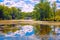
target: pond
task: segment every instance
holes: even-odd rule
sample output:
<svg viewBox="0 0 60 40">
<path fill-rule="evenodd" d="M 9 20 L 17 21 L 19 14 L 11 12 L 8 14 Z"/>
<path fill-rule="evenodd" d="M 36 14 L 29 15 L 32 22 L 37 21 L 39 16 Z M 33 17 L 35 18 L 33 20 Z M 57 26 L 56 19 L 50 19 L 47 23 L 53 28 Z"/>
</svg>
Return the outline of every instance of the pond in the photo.
<svg viewBox="0 0 60 40">
<path fill-rule="evenodd" d="M 19 30 L 16 31 L 14 32 L 11 31 L 6 33 L 0 33 L 0 40 L 60 40 L 60 28 L 55 26 L 41 25 L 40 26 L 39 25 L 35 27 L 31 25 L 23 25 L 22 27 L 21 25 L 18 26 L 17 27 L 19 27 Z M 55 31 L 56 34 L 55 35 L 53 33 Z M 55 30 L 54 30 L 54 27 L 56 27 Z M 47 31 L 49 29 L 50 31 Z M 43 37 L 41 36 L 43 34 Z M 47 34 L 47 35 L 44 35 Z M 46 33 L 44 34 L 44 33 Z M 39 34 L 37 35 L 37 34 Z M 51 28 L 50 27 L 51 27 Z M 43 29 L 42 28 L 43 28 Z M 45 28 L 45 29 L 44 29 Z M 36 29 L 36 30 L 35 30 Z M 45 30 L 45 31 L 44 31 Z"/>
<path fill-rule="evenodd" d="M 0 33 L 0 40 L 40 40 L 40 38 L 37 38 L 37 36 L 35 34 L 33 26 L 29 25 L 25 25 L 21 27 L 20 26 L 20 30 L 18 30 L 15 32 L 9 32 L 6 34 L 1 35 Z"/>
</svg>

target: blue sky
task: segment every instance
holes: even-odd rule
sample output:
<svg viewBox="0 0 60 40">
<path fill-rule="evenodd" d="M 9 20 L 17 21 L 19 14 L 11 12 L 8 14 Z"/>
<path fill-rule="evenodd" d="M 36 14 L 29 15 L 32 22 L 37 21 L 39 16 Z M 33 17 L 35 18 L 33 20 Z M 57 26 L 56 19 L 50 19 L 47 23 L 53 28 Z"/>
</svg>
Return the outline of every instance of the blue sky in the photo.
<svg viewBox="0 0 60 40">
<path fill-rule="evenodd" d="M 23 12 L 29 12 L 33 11 L 34 5 L 37 3 L 39 3 L 39 0 L 0 0 L 0 4 L 3 4 L 9 7 L 13 7 L 12 6 L 16 7 L 20 7 L 21 8 Z"/>
<path fill-rule="evenodd" d="M 0 2 L 3 2 L 5 0 L 0 0 Z"/>
<path fill-rule="evenodd" d="M 40 2 L 38 1 L 40 0 L 0 0 L 0 4 L 3 4 L 9 7 L 13 7 L 11 6 L 16 7 L 20 7 L 21 8 L 23 12 L 29 12 L 33 11 L 34 5 Z M 58 6 L 57 4 L 58 7 L 60 5 L 59 1 L 60 3 L 60 0 L 48 0 L 52 2 L 55 1 L 57 1 Z"/>
</svg>

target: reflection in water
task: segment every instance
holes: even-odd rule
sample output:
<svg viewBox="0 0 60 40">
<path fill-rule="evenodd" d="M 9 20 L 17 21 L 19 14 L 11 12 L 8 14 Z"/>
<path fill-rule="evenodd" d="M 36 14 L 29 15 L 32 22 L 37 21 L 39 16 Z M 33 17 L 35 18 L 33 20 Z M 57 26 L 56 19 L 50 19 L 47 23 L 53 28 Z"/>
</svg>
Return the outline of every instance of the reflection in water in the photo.
<svg viewBox="0 0 60 40">
<path fill-rule="evenodd" d="M 35 26 L 27 25 L 21 26 L 20 24 L 19 28 L 20 29 L 15 32 L 11 32 L 11 31 L 6 34 L 3 34 L 3 36 L 0 32 L 0 40 L 60 40 L 60 28 L 56 26 L 51 26 L 45 25 L 36 25 L 36 28 Z M 54 27 L 55 27 L 55 31 L 54 32 Z M 55 32 L 55 36 L 54 34 Z"/>
<path fill-rule="evenodd" d="M 2 39 L 11 40 L 41 40 L 37 38 L 34 32 L 33 26 L 29 25 L 25 25 L 25 26 L 20 27 L 20 30 L 16 30 L 18 31 L 11 33 L 13 32 L 9 32 L 6 34 L 1 38 L 0 39 L 4 40 Z M 3 37 L 4 37 L 4 38 L 3 39 Z"/>
<path fill-rule="evenodd" d="M 36 28 L 38 31 L 37 32 L 39 36 L 40 34 L 40 38 L 43 40 L 56 40 L 60 39 L 60 35 L 59 37 L 60 33 L 60 32 L 59 28 L 60 30 L 59 26 L 57 26 L 53 25 L 55 26 L 51 25 L 53 26 L 47 25 L 39 25 L 41 26 L 37 26 Z M 58 34 L 58 35 L 57 36 L 57 34 Z"/>
</svg>

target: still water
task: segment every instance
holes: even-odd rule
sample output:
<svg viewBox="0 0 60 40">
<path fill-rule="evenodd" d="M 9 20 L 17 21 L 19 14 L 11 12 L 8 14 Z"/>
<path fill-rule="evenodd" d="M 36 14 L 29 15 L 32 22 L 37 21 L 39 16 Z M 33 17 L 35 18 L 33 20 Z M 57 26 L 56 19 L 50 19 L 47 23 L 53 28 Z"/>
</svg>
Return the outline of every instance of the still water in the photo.
<svg viewBox="0 0 60 40">
<path fill-rule="evenodd" d="M 33 26 L 29 25 L 25 25 L 21 27 L 20 26 L 20 30 L 17 30 L 17 31 L 13 33 L 14 32 L 8 32 L 7 34 L 1 35 L 0 33 L 0 40 L 40 40 L 40 37 L 39 39 L 37 35 L 36 37 Z"/>
<path fill-rule="evenodd" d="M 58 27 L 55 28 L 56 35 L 54 35 L 53 36 L 52 31 L 54 31 L 53 27 L 54 29 L 54 26 L 50 26 L 52 29 L 50 33 L 49 32 L 49 37 L 46 37 L 49 39 L 46 39 L 44 36 L 42 39 L 42 37 L 35 34 L 34 26 L 30 25 L 25 25 L 23 26 L 18 26 L 19 28 L 20 29 L 15 32 L 9 32 L 6 34 L 4 34 L 0 33 L 0 40 L 56 40 L 60 40 L 60 28 Z"/>
</svg>

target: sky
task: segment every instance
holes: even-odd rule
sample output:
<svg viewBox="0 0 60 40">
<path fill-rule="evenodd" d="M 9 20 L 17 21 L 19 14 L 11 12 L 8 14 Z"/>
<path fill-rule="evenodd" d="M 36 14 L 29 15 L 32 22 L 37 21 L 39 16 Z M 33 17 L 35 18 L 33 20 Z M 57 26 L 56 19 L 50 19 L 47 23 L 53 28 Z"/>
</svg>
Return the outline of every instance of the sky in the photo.
<svg viewBox="0 0 60 40">
<path fill-rule="evenodd" d="M 13 7 L 11 6 L 21 8 L 22 12 L 32 12 L 35 4 L 39 3 L 40 0 L 0 0 L 0 4 L 3 4 L 9 7 Z M 55 1 L 59 2 L 58 4 L 57 2 L 58 6 L 57 4 L 58 7 L 60 4 L 59 5 L 60 2 L 60 0 L 50 0 L 48 1 L 54 2 Z"/>
<path fill-rule="evenodd" d="M 37 3 L 39 3 L 39 0 L 0 0 L 0 4 L 3 4 L 9 7 L 13 6 L 14 8 L 14 6 L 22 9 L 22 12 L 29 12 L 33 11 L 34 5 Z"/>
</svg>

